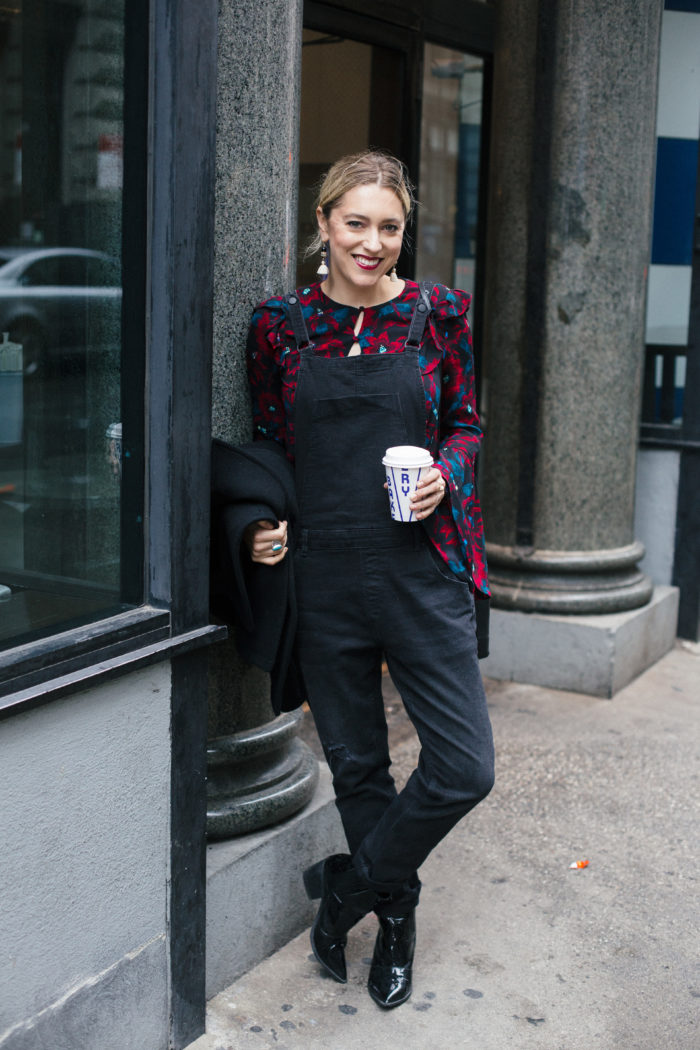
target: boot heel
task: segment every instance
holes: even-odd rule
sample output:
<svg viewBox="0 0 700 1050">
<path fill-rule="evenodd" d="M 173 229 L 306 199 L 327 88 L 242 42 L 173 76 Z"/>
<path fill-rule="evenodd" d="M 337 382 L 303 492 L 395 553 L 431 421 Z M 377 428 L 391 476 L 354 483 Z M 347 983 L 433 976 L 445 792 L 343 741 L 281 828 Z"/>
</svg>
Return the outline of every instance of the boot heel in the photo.
<svg viewBox="0 0 700 1050">
<path fill-rule="evenodd" d="M 325 861 L 323 859 L 303 872 L 303 879 L 306 892 L 310 900 L 318 899 L 322 896 L 323 882 L 323 872 Z"/>
</svg>

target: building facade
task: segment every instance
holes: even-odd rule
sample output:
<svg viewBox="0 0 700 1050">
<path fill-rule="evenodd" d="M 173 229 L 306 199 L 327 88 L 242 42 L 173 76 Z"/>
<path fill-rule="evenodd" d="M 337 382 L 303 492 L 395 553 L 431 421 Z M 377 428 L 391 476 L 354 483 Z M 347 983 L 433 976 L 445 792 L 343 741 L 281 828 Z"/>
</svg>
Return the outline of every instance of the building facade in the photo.
<svg viewBox="0 0 700 1050">
<path fill-rule="evenodd" d="M 526 0 L 305 0 L 149 0 L 26 0 L 0 11 L 0 758 L 2 772 L 0 1050 L 153 1050 L 185 1046 L 203 1030 L 205 998 L 305 925 L 297 872 L 339 837 L 327 783 L 296 738 L 297 715 L 273 721 L 265 675 L 241 664 L 226 627 L 209 616 L 210 438 L 245 441 L 250 429 L 243 351 L 250 308 L 264 297 L 310 279 L 316 264 L 305 259 L 315 181 L 337 155 L 370 146 L 389 148 L 409 163 L 421 205 L 401 267 L 407 276 L 469 289 L 486 447 L 479 467 L 494 588 L 493 651 L 526 647 L 535 666 L 489 666 L 488 673 L 541 681 L 552 638 L 612 637 L 614 673 L 593 682 L 564 667 L 560 684 L 609 695 L 667 648 L 678 631 L 699 639 L 700 276 L 695 237 L 700 94 L 696 59 L 700 1 L 690 0 Z M 586 662 L 611 662 L 592 642 Z"/>
</svg>

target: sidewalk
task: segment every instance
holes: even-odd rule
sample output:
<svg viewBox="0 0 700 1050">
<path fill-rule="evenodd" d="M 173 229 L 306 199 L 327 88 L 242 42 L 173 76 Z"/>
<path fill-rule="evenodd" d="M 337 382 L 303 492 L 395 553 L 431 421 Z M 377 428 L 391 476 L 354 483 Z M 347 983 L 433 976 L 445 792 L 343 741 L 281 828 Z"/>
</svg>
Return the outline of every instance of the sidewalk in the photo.
<svg viewBox="0 0 700 1050">
<path fill-rule="evenodd" d="M 486 682 L 497 745 L 497 782 L 493 793 L 440 844 L 421 870 L 424 888 L 418 915 L 418 940 L 412 1000 L 394 1011 L 380 1011 L 364 989 L 377 925 L 370 915 L 351 932 L 348 946 L 349 982 L 344 986 L 321 976 L 304 933 L 216 997 L 209 1005 L 207 1031 L 188 1050 L 427 1050 L 430 1046 L 448 1050 L 700 1050 L 700 648 L 683 643 L 610 701 L 512 683 Z M 395 753 L 395 776 L 401 782 L 415 763 L 417 749 L 401 718 L 393 720 L 392 733 L 401 741 Z M 569 870 L 570 863 L 587 858 L 586 870 Z"/>
</svg>

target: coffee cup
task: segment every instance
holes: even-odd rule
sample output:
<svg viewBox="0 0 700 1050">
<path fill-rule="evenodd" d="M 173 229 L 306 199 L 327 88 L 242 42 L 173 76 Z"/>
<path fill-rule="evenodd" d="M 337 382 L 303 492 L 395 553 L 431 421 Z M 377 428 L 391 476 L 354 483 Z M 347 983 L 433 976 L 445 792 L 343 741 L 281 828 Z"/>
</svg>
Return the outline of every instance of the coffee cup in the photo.
<svg viewBox="0 0 700 1050">
<path fill-rule="evenodd" d="M 400 522 L 414 522 L 416 518 L 409 504 L 410 497 L 414 495 L 417 483 L 421 476 L 433 466 L 433 460 L 428 450 L 415 446 L 394 446 L 386 450 L 382 462 L 385 467 L 391 515 L 394 520 Z"/>
</svg>

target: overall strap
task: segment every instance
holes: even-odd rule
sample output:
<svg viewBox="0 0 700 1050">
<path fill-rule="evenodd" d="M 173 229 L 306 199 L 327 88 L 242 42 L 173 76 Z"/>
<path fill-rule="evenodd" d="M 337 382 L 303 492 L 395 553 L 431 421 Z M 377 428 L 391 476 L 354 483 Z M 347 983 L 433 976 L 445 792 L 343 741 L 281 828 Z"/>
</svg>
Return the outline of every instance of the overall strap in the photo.
<svg viewBox="0 0 700 1050">
<path fill-rule="evenodd" d="M 420 348 L 423 338 L 425 328 L 431 309 L 430 296 L 434 287 L 430 282 L 422 281 L 419 285 L 419 295 L 414 308 L 407 337 L 405 343 L 405 348 Z"/>
<path fill-rule="evenodd" d="M 419 295 L 412 314 L 408 335 L 404 344 L 406 348 L 421 348 L 425 327 L 432 308 L 429 300 L 434 286 L 429 282 L 419 282 Z M 311 342 L 299 299 L 296 293 L 289 293 L 284 297 L 297 346 L 300 350 L 310 345 Z"/>
<path fill-rule="evenodd" d="M 294 292 L 288 294 L 284 297 L 298 350 L 303 349 L 311 345 L 311 342 L 299 299 L 297 294 Z"/>
</svg>

